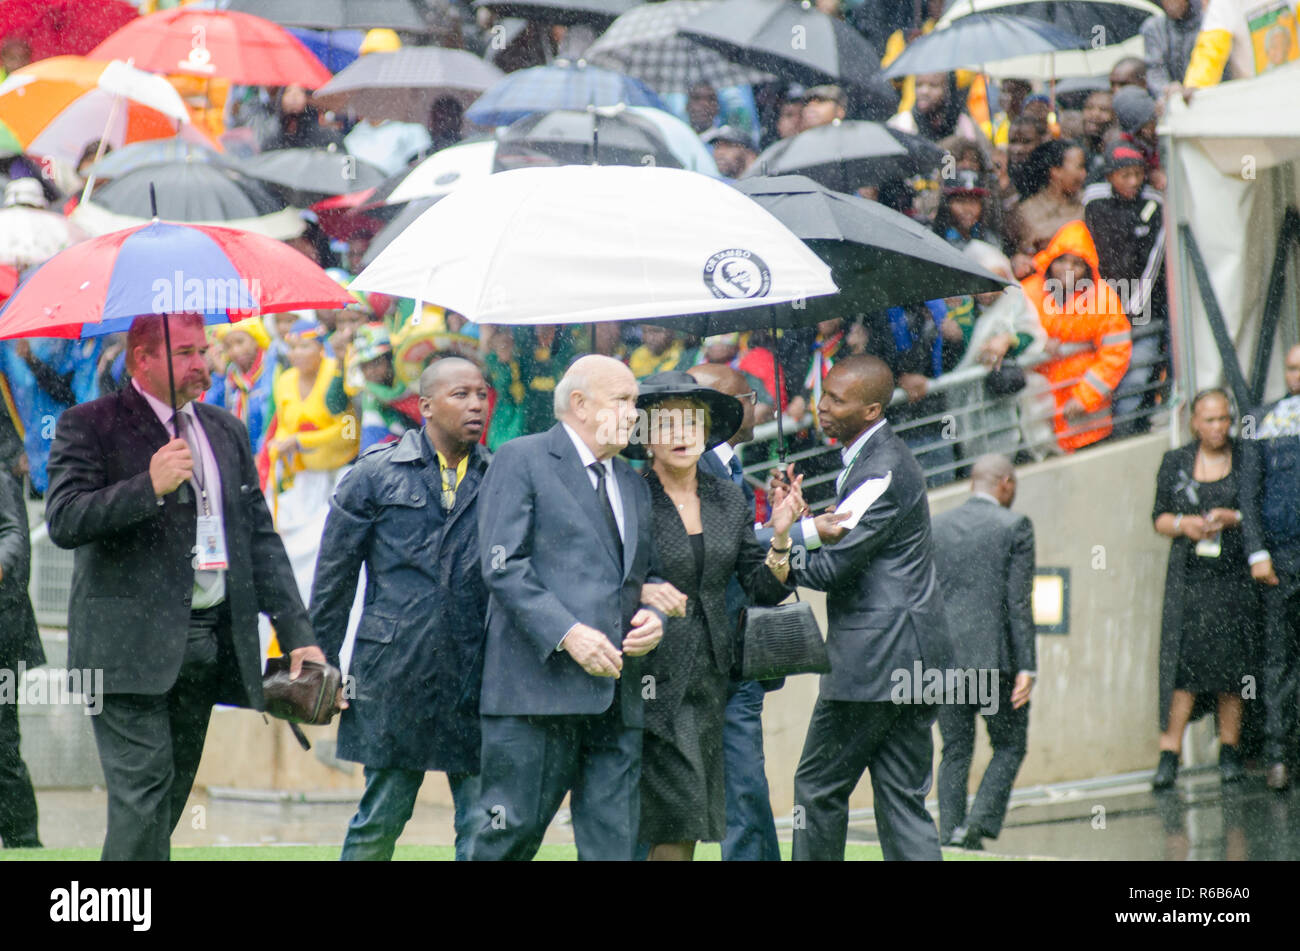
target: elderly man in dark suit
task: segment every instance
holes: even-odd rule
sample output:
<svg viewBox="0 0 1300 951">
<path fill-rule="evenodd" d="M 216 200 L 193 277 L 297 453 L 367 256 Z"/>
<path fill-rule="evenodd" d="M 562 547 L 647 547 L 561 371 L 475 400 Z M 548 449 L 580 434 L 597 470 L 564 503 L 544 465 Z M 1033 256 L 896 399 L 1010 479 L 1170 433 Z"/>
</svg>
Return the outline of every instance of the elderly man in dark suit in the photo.
<svg viewBox="0 0 1300 951">
<path fill-rule="evenodd" d="M 1030 695 L 1036 674 L 1035 630 L 1032 615 L 1032 593 L 1035 559 L 1033 526 L 1028 517 L 1010 512 L 1017 485 L 1014 467 L 1004 456 L 985 455 L 972 465 L 971 496 L 964 504 L 934 518 L 933 529 L 936 565 L 954 648 L 954 668 L 997 672 L 997 699 L 968 697 L 965 703 L 950 701 L 939 708 L 938 721 L 943 747 L 938 779 L 941 841 L 961 848 L 980 849 L 983 837 L 996 838 L 1000 832 L 1014 781 L 1026 751 Z M 977 715 L 983 713 L 994 754 L 981 782 L 969 817 L 966 808 Z"/>
<path fill-rule="evenodd" d="M 31 552 L 28 521 L 20 473 L 23 453 L 22 445 L 6 416 L 0 423 L 14 437 L 7 441 L 0 432 L 0 676 L 9 675 L 16 690 L 20 687 L 20 665 L 30 668 L 45 664 L 45 658 L 34 613 L 28 593 Z M 17 697 L 0 697 L 0 843 L 5 848 L 40 848 L 37 804 L 30 776 L 21 755 Z"/>
<path fill-rule="evenodd" d="M 194 401 L 211 386 L 202 317 L 188 314 L 170 317 L 170 355 L 164 343 L 162 316 L 137 317 L 127 336 L 127 360 L 133 383 L 119 392 L 65 411 L 59 418 L 50 457 L 46 517 L 52 542 L 75 553 L 69 620 L 69 667 L 103 670 L 102 710 L 92 723 L 108 788 L 108 824 L 102 856 L 105 860 L 170 858 L 170 834 L 183 812 L 200 760 L 212 706 L 217 702 L 261 709 L 263 661 L 257 629 L 258 611 L 269 614 L 296 678 L 305 659 L 323 663 L 282 542 L 273 529 L 243 424 L 225 410 Z M 169 363 L 175 384 L 176 421 L 169 396 Z"/>
<path fill-rule="evenodd" d="M 914 669 L 941 670 L 950 664 L 951 649 L 933 562 L 928 502 L 922 472 L 906 445 L 891 430 L 883 415 L 895 385 L 886 363 L 869 355 L 839 360 L 825 378 L 818 408 L 822 432 L 841 442 L 844 468 L 837 480 L 837 503 L 875 496 L 841 541 L 809 553 L 794 573 L 797 584 L 827 592 L 829 674 L 824 675 L 796 774 L 793 856 L 796 860 L 843 860 L 847 831 L 848 799 L 865 769 L 871 775 L 876 823 L 885 860 L 942 859 L 937 833 L 924 801 L 931 782 L 933 704 L 894 701 L 898 677 L 912 677 Z"/>
<path fill-rule="evenodd" d="M 625 461 L 614 458 L 636 431 L 637 382 L 625 365 L 607 356 L 587 355 L 573 362 L 555 389 L 554 405 L 558 423 L 547 432 L 511 440 L 498 449 L 480 490 L 479 527 L 482 571 L 489 593 L 482 697 L 481 823 L 471 846 L 471 859 L 532 859 L 566 792 L 571 793 L 574 832 L 580 859 L 631 860 L 635 855 L 638 820 L 643 688 L 639 658 L 659 644 L 665 613 L 684 612 L 684 598 L 653 572 L 650 489 Z"/>
<path fill-rule="evenodd" d="M 480 750 L 479 714 L 486 594 L 479 565 L 476 501 L 490 455 L 479 443 L 488 409 L 488 385 L 474 362 L 451 355 L 434 361 L 421 373 L 419 407 L 426 426 L 366 452 L 336 490 L 326 524 L 312 590 L 311 619 L 327 657 L 337 665 L 362 565 L 366 572 L 366 600 L 351 659 L 352 702 L 340 720 L 337 756 L 365 764 L 366 790 L 346 833 L 341 859 L 390 860 L 428 770 L 446 771 L 455 806 L 457 858 L 467 857 L 477 801 Z"/>
</svg>

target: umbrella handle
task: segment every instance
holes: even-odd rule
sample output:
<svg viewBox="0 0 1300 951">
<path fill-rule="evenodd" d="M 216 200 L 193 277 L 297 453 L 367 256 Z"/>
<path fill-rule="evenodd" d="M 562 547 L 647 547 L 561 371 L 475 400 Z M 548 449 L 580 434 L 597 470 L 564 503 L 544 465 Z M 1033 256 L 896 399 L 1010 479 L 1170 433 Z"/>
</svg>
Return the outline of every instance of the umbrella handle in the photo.
<svg viewBox="0 0 1300 951">
<path fill-rule="evenodd" d="M 102 159 L 106 149 L 108 136 L 123 97 L 119 95 L 113 96 L 113 102 L 104 131 L 100 138 L 92 167 Z M 88 199 L 95 182 L 95 175 L 93 170 L 89 175 L 85 184 L 79 204 L 84 204 Z"/>
</svg>

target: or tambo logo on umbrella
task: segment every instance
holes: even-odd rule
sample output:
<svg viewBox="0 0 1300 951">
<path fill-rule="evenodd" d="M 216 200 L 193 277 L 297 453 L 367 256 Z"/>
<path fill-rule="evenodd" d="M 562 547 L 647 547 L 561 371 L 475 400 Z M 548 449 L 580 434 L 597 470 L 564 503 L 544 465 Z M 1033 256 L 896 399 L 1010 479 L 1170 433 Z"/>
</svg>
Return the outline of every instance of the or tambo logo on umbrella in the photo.
<svg viewBox="0 0 1300 951">
<path fill-rule="evenodd" d="M 734 248 L 718 252 L 711 256 L 706 263 L 703 274 L 706 285 L 715 297 L 736 299 L 767 296 L 771 286 L 771 272 L 763 260 L 748 250 Z"/>
</svg>

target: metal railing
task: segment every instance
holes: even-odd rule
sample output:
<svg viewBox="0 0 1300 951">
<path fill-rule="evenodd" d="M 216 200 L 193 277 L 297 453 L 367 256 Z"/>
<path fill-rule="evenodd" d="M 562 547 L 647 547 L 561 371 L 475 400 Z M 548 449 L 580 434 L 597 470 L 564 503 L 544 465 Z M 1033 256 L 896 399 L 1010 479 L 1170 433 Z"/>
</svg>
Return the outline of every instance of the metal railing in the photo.
<svg viewBox="0 0 1300 951">
<path fill-rule="evenodd" d="M 923 416 L 898 418 L 897 410 L 909 405 L 907 393 L 897 388 L 890 405 L 891 426 L 916 454 L 931 488 L 963 476 L 974 459 L 985 452 L 999 452 L 1021 463 L 1060 453 L 1059 439 L 1096 429 L 1096 417 L 1091 417 L 1061 434 L 1053 432 L 1056 391 L 1074 386 L 1082 377 L 1051 383 L 1030 377 L 1034 368 L 1063 357 L 1093 350 L 1090 344 L 1066 344 L 1054 355 L 1029 364 L 1020 364 L 1032 384 L 1016 394 L 990 397 L 983 383 L 991 370 L 983 365 L 968 366 L 929 380 L 926 396 L 940 394 L 947 397 L 943 409 Z M 1139 353 L 1138 342 L 1163 335 L 1163 322 L 1151 321 L 1131 328 L 1135 352 L 1125 379 L 1113 394 L 1108 409 L 1115 439 L 1138 434 L 1166 409 L 1170 390 L 1169 355 L 1147 344 Z M 786 446 L 798 446 L 784 458 L 805 472 L 803 487 L 809 503 L 816 506 L 834 497 L 834 481 L 840 469 L 838 447 L 816 432 L 816 445 L 795 439 L 796 433 L 815 433 L 815 421 L 811 411 L 798 421 L 784 418 Z M 745 475 L 753 487 L 763 489 L 776 459 L 777 423 L 774 419 L 756 426 L 753 440 L 741 446 Z M 1038 439 L 1027 438 L 1026 433 L 1037 430 Z M 932 439 L 926 430 L 942 430 Z M 1040 394 L 1037 406 L 1033 405 L 1032 394 Z"/>
</svg>

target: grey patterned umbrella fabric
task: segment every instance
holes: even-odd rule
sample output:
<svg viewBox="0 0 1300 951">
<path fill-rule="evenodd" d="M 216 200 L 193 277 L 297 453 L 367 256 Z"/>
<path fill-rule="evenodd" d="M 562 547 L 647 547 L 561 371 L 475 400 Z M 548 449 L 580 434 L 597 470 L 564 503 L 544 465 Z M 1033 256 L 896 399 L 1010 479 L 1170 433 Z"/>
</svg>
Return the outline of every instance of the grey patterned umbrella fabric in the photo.
<svg viewBox="0 0 1300 951">
<path fill-rule="evenodd" d="M 487 8 L 499 17 L 515 17 L 553 24 L 566 25 L 589 24 L 599 27 L 606 26 L 621 14 L 637 6 L 637 0 L 476 0 L 474 8 Z"/>
<path fill-rule="evenodd" d="M 717 0 L 666 0 L 662 2 L 644 4 L 618 17 L 609 28 L 584 54 L 588 62 L 640 79 L 660 94 L 688 93 L 693 86 L 704 82 L 718 88 L 762 82 L 771 78 L 770 74 L 732 62 L 719 53 L 677 32 L 698 16 L 717 6 Z"/>
</svg>

